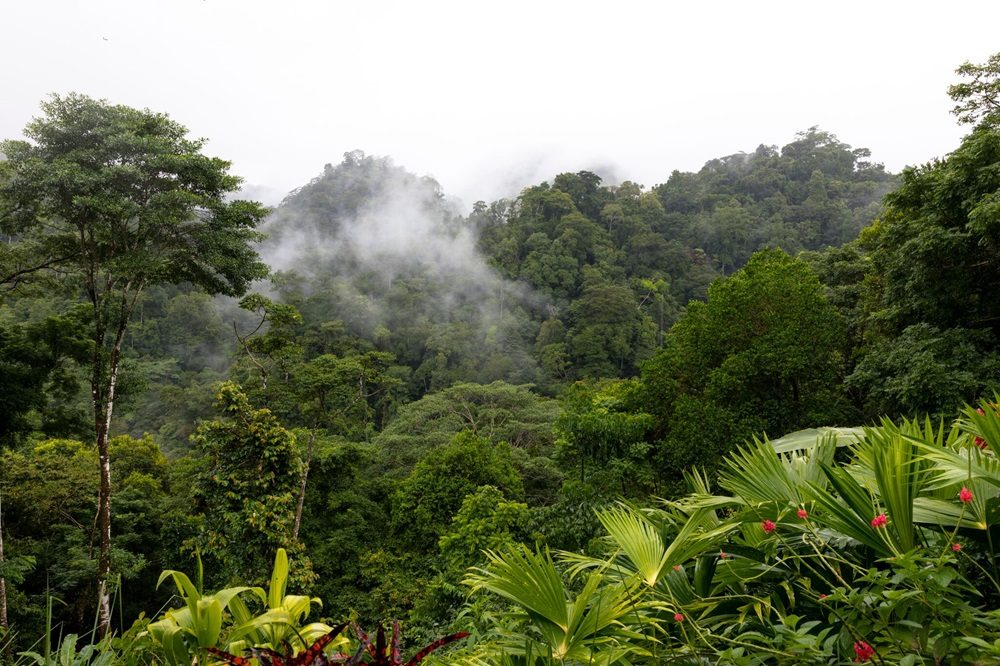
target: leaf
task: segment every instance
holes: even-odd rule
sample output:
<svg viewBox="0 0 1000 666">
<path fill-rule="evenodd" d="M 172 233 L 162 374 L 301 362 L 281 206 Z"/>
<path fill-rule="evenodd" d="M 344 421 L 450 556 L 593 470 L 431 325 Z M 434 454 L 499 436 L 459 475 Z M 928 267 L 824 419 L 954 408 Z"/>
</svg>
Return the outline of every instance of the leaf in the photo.
<svg viewBox="0 0 1000 666">
<path fill-rule="evenodd" d="M 807 451 L 817 446 L 822 439 L 832 437 L 837 447 L 850 446 L 857 442 L 864 433 L 864 429 L 860 427 L 824 427 L 800 430 L 771 441 L 771 445 L 776 453 L 789 453 L 797 451 Z"/>
<path fill-rule="evenodd" d="M 414 666 L 422 661 L 427 655 L 443 646 L 469 636 L 469 632 L 461 631 L 440 638 L 429 644 L 418 652 L 407 662 L 405 666 Z"/>
<path fill-rule="evenodd" d="M 278 548 L 276 553 L 268 590 L 268 607 L 272 608 L 276 608 L 282 605 L 282 599 L 284 598 L 289 572 L 289 564 L 286 552 L 284 548 Z"/>
</svg>

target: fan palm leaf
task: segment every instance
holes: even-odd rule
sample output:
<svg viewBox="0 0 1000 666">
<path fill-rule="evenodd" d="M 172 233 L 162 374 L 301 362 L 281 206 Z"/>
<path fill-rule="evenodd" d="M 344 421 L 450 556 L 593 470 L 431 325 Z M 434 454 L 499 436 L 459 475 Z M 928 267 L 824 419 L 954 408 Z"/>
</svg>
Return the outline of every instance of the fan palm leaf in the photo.
<svg viewBox="0 0 1000 666">
<path fill-rule="evenodd" d="M 501 552 L 487 551 L 487 567 L 469 571 L 465 582 L 475 590 L 486 590 L 510 601 L 524 614 L 534 631 L 530 634 L 506 636 L 503 641 L 504 649 L 515 655 L 523 655 L 530 651 L 536 654 L 547 654 L 559 662 L 610 663 L 635 648 L 627 643 L 630 635 L 622 620 L 627 614 L 635 612 L 628 589 L 620 585 L 606 585 L 601 573 L 590 573 L 577 595 L 568 592 L 549 552 L 534 552 L 520 545 Z"/>
</svg>

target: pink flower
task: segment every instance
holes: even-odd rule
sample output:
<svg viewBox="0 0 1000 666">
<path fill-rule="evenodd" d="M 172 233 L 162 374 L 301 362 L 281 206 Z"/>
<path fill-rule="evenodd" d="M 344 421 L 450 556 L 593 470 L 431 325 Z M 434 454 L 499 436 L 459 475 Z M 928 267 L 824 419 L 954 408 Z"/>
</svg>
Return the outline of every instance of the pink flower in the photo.
<svg viewBox="0 0 1000 666">
<path fill-rule="evenodd" d="M 972 502 L 974 497 L 972 491 L 967 488 L 968 487 L 963 486 L 959 494 L 959 498 L 962 503 L 968 504 Z"/>
<path fill-rule="evenodd" d="M 962 548 L 960 543 L 956 542 L 951 545 L 952 550 L 957 553 L 957 552 L 961 552 Z"/>
<path fill-rule="evenodd" d="M 797 517 L 802 520 L 803 520 L 807 519 L 809 514 L 808 513 L 804 508 L 800 508 L 797 512 Z"/>
<path fill-rule="evenodd" d="M 675 621 L 679 623 L 683 622 L 685 618 L 683 614 L 679 613 L 675 613 L 674 616 Z"/>
<path fill-rule="evenodd" d="M 855 663 L 860 663 L 869 661 L 874 656 L 875 652 L 873 648 L 864 641 L 859 641 L 854 643 L 854 649 L 856 653 Z"/>
<path fill-rule="evenodd" d="M 730 555 L 723 551 L 720 551 L 719 555 L 720 559 L 727 559 L 729 556 Z"/>
<path fill-rule="evenodd" d="M 828 595 L 824 593 L 820 593 L 818 598 L 821 600 L 824 600 Z"/>
<path fill-rule="evenodd" d="M 776 528 L 776 524 L 769 519 L 765 519 L 762 523 L 762 527 L 764 532 L 769 534 L 773 532 Z"/>
<path fill-rule="evenodd" d="M 886 526 L 887 522 L 887 518 L 886 514 L 882 513 L 875 516 L 871 521 L 871 526 L 876 529 L 881 528 Z"/>
</svg>

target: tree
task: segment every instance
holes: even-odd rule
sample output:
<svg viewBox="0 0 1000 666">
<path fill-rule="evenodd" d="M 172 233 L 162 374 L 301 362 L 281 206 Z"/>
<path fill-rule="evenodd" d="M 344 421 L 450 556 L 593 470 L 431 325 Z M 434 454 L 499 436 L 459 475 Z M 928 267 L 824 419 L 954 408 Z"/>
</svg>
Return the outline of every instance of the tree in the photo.
<svg viewBox="0 0 1000 666">
<path fill-rule="evenodd" d="M 522 480 L 513 465 L 510 447 L 504 442 L 494 444 L 487 439 L 469 432 L 457 434 L 448 445 L 432 451 L 417 464 L 413 471 L 398 487 L 393 496 L 392 528 L 410 550 L 425 551 L 432 548 L 446 531 L 451 519 L 460 509 L 465 497 L 485 485 L 494 486 L 507 498 L 518 501 L 523 495 Z"/>
<path fill-rule="evenodd" d="M 864 401 L 865 416 L 873 419 L 883 415 L 918 414 L 952 415 L 966 402 L 1000 387 L 1000 355 L 996 351 L 996 338 L 984 330 L 956 327 L 940 330 L 924 321 L 907 327 L 898 335 L 881 340 L 868 350 L 846 381 L 848 388 L 857 389 Z"/>
<path fill-rule="evenodd" d="M 192 440 L 206 458 L 207 463 L 196 480 L 196 499 L 205 517 L 205 530 L 202 540 L 203 552 L 219 563 L 222 576 L 229 581 L 262 581 L 278 548 L 299 552 L 299 545 L 293 535 L 295 496 L 302 471 L 294 434 L 283 426 L 269 409 L 254 409 L 240 387 L 230 381 L 218 386 L 216 406 L 223 416 L 199 427 Z M 312 583 L 314 578 L 309 561 L 301 555 L 295 558 L 296 568 L 294 578 L 300 583 Z"/>
<path fill-rule="evenodd" d="M 577 375 L 590 378 L 619 376 L 635 374 L 639 362 L 649 356 L 655 344 L 655 326 L 650 318 L 642 312 L 631 289 L 622 285 L 599 283 L 585 288 L 579 298 L 569 307 L 573 323 L 567 335 L 567 350 Z"/>
<path fill-rule="evenodd" d="M 512 447 L 535 453 L 547 450 L 552 445 L 552 425 L 559 412 L 559 402 L 533 394 L 529 386 L 517 386 L 498 381 L 487 385 L 461 383 L 424 397 L 401 408 L 399 414 L 373 441 L 383 454 L 385 466 L 407 474 L 426 453 L 447 444 L 459 433 L 467 430 L 494 443 L 504 441 Z"/>
<path fill-rule="evenodd" d="M 860 300 L 867 316 L 861 357 L 848 383 L 860 391 L 868 415 L 948 412 L 999 384 L 996 342 L 1000 335 L 1000 306 L 994 288 L 1000 278 L 1000 158 L 1000 131 L 982 124 L 964 138 L 961 145 L 945 159 L 904 171 L 901 186 L 886 197 L 886 212 L 860 237 L 869 259 Z"/>
<path fill-rule="evenodd" d="M 323 430 L 354 439 L 369 439 L 374 410 L 371 404 L 400 383 L 386 372 L 393 359 L 392 355 L 384 352 L 369 352 L 342 358 L 329 354 L 323 354 L 296 368 L 294 377 L 297 387 L 295 395 L 300 404 L 301 416 L 307 422 L 308 440 L 302 470 L 294 522 L 293 538 L 298 538 L 305 498 L 309 472 L 319 431 Z"/>
<path fill-rule="evenodd" d="M 990 329 L 994 335 L 1000 334 L 1000 301 L 996 298 L 995 286 L 1000 278 L 1000 172 L 1000 131 L 980 127 L 964 138 L 960 147 L 945 159 L 905 170 L 900 187 L 886 197 L 886 211 L 862 236 L 862 243 L 871 258 L 868 298 L 878 332 L 892 337 L 909 325 L 922 321 L 943 329 L 955 326 Z"/>
<path fill-rule="evenodd" d="M 662 350 L 644 366 L 642 410 L 657 417 L 656 431 L 663 439 L 658 454 L 661 470 L 677 477 L 682 469 L 694 464 L 714 467 L 722 454 L 757 431 L 776 436 L 799 428 L 827 424 L 845 415 L 846 403 L 841 388 L 845 324 L 834 307 L 827 302 L 818 279 L 803 261 L 791 258 L 781 250 L 765 250 L 753 255 L 746 266 L 727 279 L 712 284 L 707 303 L 693 303 L 670 331 Z"/>
<path fill-rule="evenodd" d="M 27 435 L 39 432 L 59 436 L 78 435 L 86 430 L 86 419 L 75 400 L 80 385 L 73 361 L 85 361 L 89 350 L 82 325 L 78 318 L 54 316 L 39 322 L 29 322 L 19 325 L 0 325 L 0 446 L 12 445 L 24 440 Z"/>
<path fill-rule="evenodd" d="M 26 649 L 30 643 L 31 628 L 45 624 L 45 592 L 68 602 L 53 607 L 53 621 L 67 633 L 90 632 L 96 607 L 94 546 L 97 527 L 95 523 L 99 482 L 97 453 L 92 444 L 66 439 L 52 439 L 0 453 L 0 491 L 3 503 L 3 535 L 8 564 L 0 567 L 0 576 L 12 572 L 15 578 L 7 580 L 12 631 L 30 641 L 20 644 Z M 176 554 L 176 527 L 184 522 L 189 506 L 173 506 L 169 476 L 178 462 L 169 463 L 150 437 L 137 440 L 125 435 L 110 439 L 111 456 L 115 459 L 113 510 L 119 534 L 112 551 L 115 572 L 128 593 L 120 596 L 123 618 L 156 608 L 162 601 L 155 599 L 156 577 L 165 562 Z M 22 567 L 25 560 L 38 562 L 33 572 Z"/>
<path fill-rule="evenodd" d="M 956 74 L 972 79 L 949 87 L 948 94 L 957 103 L 951 112 L 958 117 L 958 123 L 969 124 L 995 125 L 1000 118 L 1000 53 L 995 53 L 982 65 L 966 62 L 956 70 Z"/>
<path fill-rule="evenodd" d="M 140 293 L 151 284 L 187 282 L 210 293 L 241 295 L 252 280 L 264 277 L 267 272 L 250 243 L 261 238 L 254 230 L 266 212 L 257 202 L 225 200 L 242 182 L 228 172 L 230 163 L 201 154 L 205 140 L 185 138 L 188 130 L 165 115 L 71 94 L 64 97 L 54 95 L 42 105 L 44 115 L 29 122 L 25 130 L 28 141 L 3 141 L 0 148 L 8 160 L 0 164 L 0 229 L 19 238 L 16 244 L 33 248 L 39 256 L 31 265 L 62 271 L 82 291 L 91 313 L 92 362 L 90 384 L 95 436 L 100 460 L 99 630 L 106 633 L 111 619 L 106 581 L 111 566 L 111 474 L 108 442 L 120 372 L 122 343 Z"/>
<path fill-rule="evenodd" d="M 635 380 L 617 380 L 592 384 L 578 382 L 567 389 L 563 396 L 564 411 L 557 420 L 554 427 L 561 460 L 579 465 L 581 482 L 585 481 L 588 462 L 595 473 L 607 486 L 618 485 L 623 495 L 629 496 L 649 485 L 651 475 L 647 458 L 650 447 L 646 441 L 646 435 L 653 425 L 653 419 L 649 414 L 629 411 L 628 407 L 636 388 Z"/>
</svg>

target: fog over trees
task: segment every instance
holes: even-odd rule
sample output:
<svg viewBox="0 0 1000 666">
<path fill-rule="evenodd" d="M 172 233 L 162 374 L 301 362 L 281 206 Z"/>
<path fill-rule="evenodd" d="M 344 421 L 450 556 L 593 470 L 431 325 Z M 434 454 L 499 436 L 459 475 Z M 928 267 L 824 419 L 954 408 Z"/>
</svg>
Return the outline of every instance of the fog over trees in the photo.
<svg viewBox="0 0 1000 666">
<path fill-rule="evenodd" d="M 961 66 L 949 93 L 967 134 L 948 156 L 892 174 L 868 148 L 847 145 L 829 128 L 807 127 L 782 146 L 768 144 L 708 160 L 697 172 L 668 169 L 657 183 L 607 180 L 591 169 L 555 173 L 512 196 L 461 207 L 433 178 L 412 173 L 389 157 L 350 151 L 270 208 L 238 197 L 242 181 L 171 117 L 77 94 L 52 95 L 21 138 L 0 142 L 0 468 L 0 663 L 52 663 L 51 648 L 71 663 L 363 663 L 400 663 L 398 619 L 411 647 L 447 635 L 429 663 L 584 664 L 992 663 L 1000 636 L 994 536 L 998 493 L 1000 282 L 1000 56 Z"/>
</svg>

